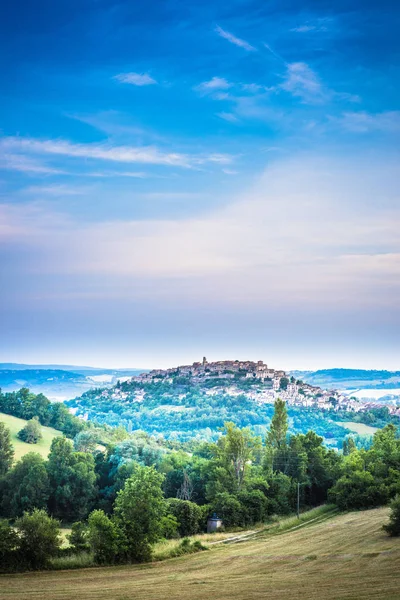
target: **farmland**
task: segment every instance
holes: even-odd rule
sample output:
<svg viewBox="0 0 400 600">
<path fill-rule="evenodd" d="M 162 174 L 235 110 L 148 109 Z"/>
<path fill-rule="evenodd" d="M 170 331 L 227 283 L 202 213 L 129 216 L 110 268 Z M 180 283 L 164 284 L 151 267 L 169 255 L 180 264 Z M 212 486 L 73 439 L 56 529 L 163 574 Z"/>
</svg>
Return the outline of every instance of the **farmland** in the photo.
<svg viewBox="0 0 400 600">
<path fill-rule="evenodd" d="M 0 577 L 1 600 L 75 600 L 79 599 L 152 600 L 163 598 L 173 600 L 214 598 L 214 600 L 247 599 L 293 600 L 299 598 L 326 600 L 397 600 L 400 581 L 400 539 L 388 538 L 381 528 L 388 515 L 388 509 L 376 509 L 368 511 L 347 513 L 309 523 L 303 526 L 278 533 L 267 532 L 247 541 L 229 545 L 215 545 L 212 549 L 198 554 L 140 566 L 131 566 L 37 573 Z"/>
<path fill-rule="evenodd" d="M 15 454 L 13 459 L 18 460 L 23 456 L 29 452 L 35 452 L 40 454 L 43 458 L 47 458 L 50 451 L 51 443 L 54 437 L 62 435 L 61 432 L 49 427 L 42 426 L 42 439 L 36 444 L 28 444 L 18 439 L 17 435 L 20 430 L 26 425 L 27 421 L 23 419 L 17 418 L 0 412 L 0 421 L 3 422 L 10 431 L 12 444 L 13 444 Z"/>
</svg>

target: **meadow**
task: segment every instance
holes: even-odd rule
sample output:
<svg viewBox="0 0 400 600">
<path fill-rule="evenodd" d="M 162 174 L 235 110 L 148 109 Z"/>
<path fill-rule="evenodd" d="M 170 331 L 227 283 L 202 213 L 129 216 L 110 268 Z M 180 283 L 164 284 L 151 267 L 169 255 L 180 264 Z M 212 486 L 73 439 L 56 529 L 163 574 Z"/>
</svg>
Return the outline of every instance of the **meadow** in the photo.
<svg viewBox="0 0 400 600">
<path fill-rule="evenodd" d="M 22 574 L 0 577 L 0 595 L 3 600 L 109 600 L 158 600 L 163 597 L 172 600 L 205 600 L 252 599 L 291 600 L 303 598 L 315 600 L 398 600 L 400 581 L 400 539 L 388 537 L 381 528 L 388 515 L 388 508 L 378 508 L 373 510 L 339 514 L 331 513 L 298 526 L 294 521 L 279 530 L 266 530 L 243 542 L 209 546 L 209 550 L 192 555 L 143 565 Z"/>
<path fill-rule="evenodd" d="M 28 444 L 18 439 L 17 435 L 20 430 L 26 425 L 27 421 L 4 413 L 0 413 L 0 422 L 3 422 L 10 431 L 12 444 L 15 452 L 14 459 L 16 461 L 29 452 L 34 452 L 39 453 L 42 457 L 46 459 L 49 453 L 52 440 L 56 437 L 62 435 L 61 432 L 49 427 L 42 426 L 41 429 L 43 438 L 36 444 Z"/>
<path fill-rule="evenodd" d="M 366 424 L 349 421 L 344 422 L 338 422 L 338 424 L 349 430 L 354 433 L 361 435 L 373 435 L 380 429 Z"/>
</svg>

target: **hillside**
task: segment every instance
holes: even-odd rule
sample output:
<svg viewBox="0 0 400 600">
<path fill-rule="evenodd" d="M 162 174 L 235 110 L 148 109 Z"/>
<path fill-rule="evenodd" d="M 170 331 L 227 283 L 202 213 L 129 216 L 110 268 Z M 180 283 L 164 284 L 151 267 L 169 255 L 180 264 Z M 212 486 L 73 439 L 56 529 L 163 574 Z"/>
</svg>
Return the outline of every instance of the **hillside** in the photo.
<svg viewBox="0 0 400 600">
<path fill-rule="evenodd" d="M 15 363 L 0 363 L 0 388 L 5 392 L 17 390 L 25 386 L 35 393 L 42 393 L 53 400 L 64 400 L 79 395 L 100 384 L 105 387 L 113 385 L 119 380 L 133 376 L 144 371 L 137 369 L 105 369 L 89 367 L 61 365 L 27 365 Z"/>
<path fill-rule="evenodd" d="M 61 432 L 49 427 L 42 426 L 42 432 L 43 438 L 36 444 L 28 444 L 18 439 L 17 434 L 25 425 L 27 421 L 19 418 L 17 418 L 0 412 L 0 421 L 5 423 L 5 425 L 9 428 L 11 435 L 12 443 L 14 447 L 15 457 L 14 457 L 16 461 L 29 452 L 37 452 L 46 459 L 50 449 L 51 443 L 54 437 L 62 435 Z"/>
<path fill-rule="evenodd" d="M 351 369 L 339 368 L 328 369 L 313 371 L 292 371 L 290 374 L 312 385 L 319 386 L 325 388 L 346 389 L 354 389 L 358 388 L 371 389 L 391 389 L 400 387 L 400 371 L 374 370 Z"/>
<path fill-rule="evenodd" d="M 290 600 L 301 598 L 324 600 L 397 600 L 400 581 L 400 539 L 387 537 L 380 528 L 387 517 L 388 509 L 375 510 L 344 514 L 275 535 L 262 535 L 258 538 L 232 545 L 218 545 L 206 552 L 150 565 L 117 567 L 69 571 L 21 574 L 1 577 L 2 600 L 20 599 L 73 600 L 97 599 L 102 600 L 157 600 L 162 597 L 171 600 L 204 600 L 253 599 Z"/>
</svg>

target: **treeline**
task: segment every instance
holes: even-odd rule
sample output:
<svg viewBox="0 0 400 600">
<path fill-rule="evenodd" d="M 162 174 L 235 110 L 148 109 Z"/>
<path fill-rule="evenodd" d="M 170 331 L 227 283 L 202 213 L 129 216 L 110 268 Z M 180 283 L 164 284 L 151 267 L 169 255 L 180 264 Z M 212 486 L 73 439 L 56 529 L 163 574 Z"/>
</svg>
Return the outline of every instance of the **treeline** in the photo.
<svg viewBox="0 0 400 600">
<path fill-rule="evenodd" d="M 42 394 L 35 394 L 31 392 L 27 388 L 23 388 L 15 392 L 2 393 L 0 388 L 0 412 L 2 412 L 16 417 L 29 420 L 36 416 L 42 425 L 49 426 L 61 431 L 67 436 L 72 438 L 85 428 L 85 423 L 80 419 L 72 415 L 65 404 L 61 402 L 52 403 Z"/>
<path fill-rule="evenodd" d="M 0 538 L 7 540 L 0 551 L 13 557 L 14 569 L 20 559 L 22 568 L 41 568 L 60 551 L 60 544 L 53 539 L 45 558 L 30 563 L 20 557 L 26 536 L 40 540 L 42 533 L 58 527 L 58 521 L 74 525 L 70 540 L 74 553 L 90 551 L 98 565 L 150 560 L 154 543 L 161 538 L 183 537 L 205 531 L 208 516 L 215 513 L 223 520 L 225 527 L 244 527 L 267 521 L 272 516 L 294 513 L 299 496 L 301 509 L 318 505 L 328 500 L 343 509 L 369 508 L 387 503 L 400 493 L 400 442 L 395 425 L 389 425 L 375 434 L 371 448 L 358 450 L 351 437 L 347 439 L 343 454 L 325 447 L 322 438 L 312 431 L 291 436 L 288 432 L 288 416 L 285 403 L 277 399 L 267 436 L 263 439 L 248 428 L 241 429 L 227 421 L 217 443 L 192 443 L 191 452 L 167 448 L 143 432 L 135 432 L 123 441 L 109 445 L 103 452 L 86 438 L 82 447 L 82 432 L 78 432 L 73 442 L 64 437 L 54 438 L 47 461 L 34 453 L 27 454 L 13 466 L 13 454 L 9 434 L 5 426 L 0 424 L 0 508 L 3 519 Z M 15 528 L 10 527 L 8 520 L 15 520 Z"/>
</svg>

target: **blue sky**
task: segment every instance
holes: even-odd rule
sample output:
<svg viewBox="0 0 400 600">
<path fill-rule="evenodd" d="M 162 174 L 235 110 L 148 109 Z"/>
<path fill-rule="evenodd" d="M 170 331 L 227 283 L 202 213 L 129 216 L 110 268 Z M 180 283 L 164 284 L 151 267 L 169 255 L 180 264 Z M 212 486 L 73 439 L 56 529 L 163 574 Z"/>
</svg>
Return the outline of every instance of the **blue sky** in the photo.
<svg viewBox="0 0 400 600">
<path fill-rule="evenodd" d="M 399 230 L 400 45 L 398 39 L 400 8 L 396 2 L 311 2 L 209 1 L 117 2 L 108 0 L 28 1 L 0 2 L 0 282 L 1 286 L 0 353 L 1 361 L 79 363 L 116 366 L 163 366 L 196 360 L 204 354 L 209 358 L 262 358 L 273 365 L 291 369 L 336 366 L 399 368 L 400 241 Z"/>
</svg>

